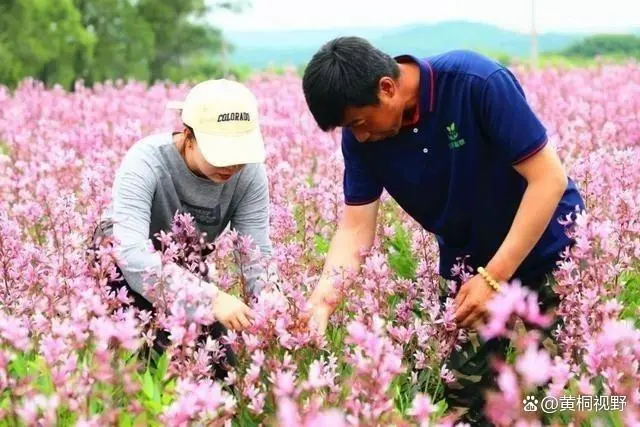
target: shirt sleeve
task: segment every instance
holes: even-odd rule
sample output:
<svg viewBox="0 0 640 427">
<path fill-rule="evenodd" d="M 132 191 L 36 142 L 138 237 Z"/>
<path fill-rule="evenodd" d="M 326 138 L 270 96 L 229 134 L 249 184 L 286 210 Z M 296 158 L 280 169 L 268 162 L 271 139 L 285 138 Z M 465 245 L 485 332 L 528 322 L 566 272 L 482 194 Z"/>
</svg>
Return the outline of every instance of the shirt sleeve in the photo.
<svg viewBox="0 0 640 427">
<path fill-rule="evenodd" d="M 230 223 L 231 228 L 246 236 L 250 236 L 260 250 L 260 256 L 253 257 L 248 265 L 243 267 L 243 275 L 247 281 L 250 292 L 255 295 L 260 291 L 258 280 L 266 272 L 262 266 L 260 259 L 270 257 L 272 253 L 272 244 L 269 234 L 269 191 L 268 180 L 264 164 L 260 164 L 256 173 L 241 197 L 240 201 L 232 216 Z"/>
<path fill-rule="evenodd" d="M 153 284 L 153 278 L 161 276 L 163 267 L 160 252 L 154 251 L 149 235 L 151 215 L 151 209 L 157 181 L 152 167 L 136 153 L 132 152 L 125 156 L 114 180 L 112 199 L 112 232 L 116 242 L 116 252 L 118 256 L 118 265 L 129 287 L 152 303 L 156 302 L 149 292 L 148 286 Z M 205 286 L 205 282 L 187 270 L 180 268 L 180 275 L 200 284 L 203 289 L 208 289 L 211 285 Z M 172 281 L 171 277 L 167 277 L 168 282 Z M 172 264 L 171 268 L 179 268 Z M 145 280 L 149 272 L 151 276 Z M 190 310 L 189 315 L 194 313 Z"/>
<path fill-rule="evenodd" d="M 358 146 L 359 143 L 348 129 L 343 128 L 342 133 L 342 150 L 345 166 L 343 179 L 343 183 L 345 202 L 348 205 L 364 205 L 372 202 L 378 199 L 382 195 L 383 187 L 370 168 L 366 163 L 362 151 L 363 147 Z"/>
<path fill-rule="evenodd" d="M 480 108 L 483 126 L 491 143 L 497 145 L 513 165 L 521 162 L 538 152 L 546 145 L 547 139 L 546 129 L 527 102 L 524 91 L 514 75 L 506 67 L 494 72 L 485 82 L 481 94 Z"/>
</svg>

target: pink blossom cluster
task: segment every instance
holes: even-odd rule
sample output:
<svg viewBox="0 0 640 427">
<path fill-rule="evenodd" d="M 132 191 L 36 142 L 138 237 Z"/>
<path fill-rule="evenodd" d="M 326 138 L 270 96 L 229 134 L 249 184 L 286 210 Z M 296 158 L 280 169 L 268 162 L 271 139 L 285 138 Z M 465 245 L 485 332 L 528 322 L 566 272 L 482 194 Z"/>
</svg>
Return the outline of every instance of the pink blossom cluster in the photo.
<svg viewBox="0 0 640 427">
<path fill-rule="evenodd" d="M 14 92 L 0 86 L 0 417 L 27 425 L 109 425 L 135 419 L 153 425 L 228 425 L 232 420 L 246 424 L 317 426 L 324 425 L 454 425 L 442 416 L 442 388 L 454 379 L 446 357 L 465 342 L 468 334 L 453 322 L 455 284 L 439 281 L 437 242 L 383 194 L 376 238 L 360 272 L 336 271 L 335 283 L 345 296 L 323 337 L 306 323 L 307 298 L 320 277 L 327 247 L 343 209 L 342 180 L 343 166 L 338 133 L 321 133 L 306 108 L 299 77 L 289 74 L 282 76 L 259 75 L 246 82 L 260 100 L 261 120 L 267 148 L 273 257 L 264 261 L 263 291 L 254 299 L 247 291 L 240 272 L 254 255 L 252 241 L 230 230 L 216 240 L 214 249 L 199 235 L 189 217 L 177 217 L 173 229 L 156 237 L 162 243 L 165 268 L 153 285 L 156 313 L 122 308 L 131 295 L 110 292 L 106 282 L 117 279 L 116 254 L 106 240 L 91 250 L 93 232 L 111 197 L 111 185 L 120 160 L 137 139 L 149 133 L 177 129 L 180 124 L 175 114 L 165 108 L 167 100 L 182 98 L 189 86 L 116 81 L 66 91 L 26 79 Z M 550 137 L 585 198 L 588 209 L 566 224 L 577 245 L 564 252 L 554 279 L 562 325 L 555 330 L 558 353 L 554 354 L 542 344 L 535 330 L 519 328 L 517 324 L 547 326 L 552 316 L 540 310 L 536 296 L 513 281 L 489 305 L 491 316 L 482 332 L 484 337 L 507 337 L 514 342 L 513 360 L 500 360 L 494 365 L 498 388 L 487 395 L 486 415 L 497 425 L 562 424 L 551 414 L 524 412 L 524 396 L 624 395 L 626 405 L 619 415 L 622 425 L 640 424 L 640 338 L 632 303 L 623 298 L 640 278 L 640 170 L 634 161 L 640 156 L 640 65 L 623 65 L 602 64 L 582 69 L 515 70 L 533 107 L 548 128 Z M 197 338 L 215 320 L 210 305 L 197 303 L 214 300 L 214 292 L 195 277 L 201 277 L 243 298 L 255 312 L 253 326 L 240 333 L 230 331 L 219 340 Z M 207 374 L 230 348 L 238 359 L 224 381 L 212 381 Z M 160 328 L 168 330 L 170 343 L 161 362 L 142 350 L 153 342 Z M 563 413 L 574 421 L 602 421 L 596 413 Z M 473 274 L 462 263 L 451 268 L 463 280 Z M 194 276 L 176 274 L 177 263 L 187 267 Z M 213 250 L 204 260 L 198 255 L 202 248 Z"/>
</svg>

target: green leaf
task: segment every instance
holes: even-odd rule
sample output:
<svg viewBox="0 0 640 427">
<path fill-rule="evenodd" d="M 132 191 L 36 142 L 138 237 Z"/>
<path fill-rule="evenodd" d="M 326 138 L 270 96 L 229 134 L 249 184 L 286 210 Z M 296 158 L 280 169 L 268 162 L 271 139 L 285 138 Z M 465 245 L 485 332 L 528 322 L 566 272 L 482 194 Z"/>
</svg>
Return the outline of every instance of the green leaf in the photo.
<svg viewBox="0 0 640 427">
<path fill-rule="evenodd" d="M 100 413 L 104 409 L 104 405 L 103 404 L 100 400 L 96 399 L 92 399 L 89 406 L 90 410 L 90 414 L 96 414 Z"/>
<path fill-rule="evenodd" d="M 136 427 L 141 427 L 150 425 L 149 422 L 147 413 L 143 412 L 144 413 L 139 414 L 134 421 L 133 425 Z"/>
<path fill-rule="evenodd" d="M 635 322 L 635 327 L 640 327 L 640 318 L 639 314 L 640 306 L 640 274 L 633 272 L 621 275 L 621 282 L 622 282 L 620 294 L 618 295 L 618 299 L 624 308 L 621 314 L 621 318 L 630 320 Z"/>
<path fill-rule="evenodd" d="M 169 405 L 171 402 L 172 404 L 173 397 L 170 395 L 172 394 L 164 393 L 163 392 L 161 399 L 162 406 L 163 405 Z"/>
<path fill-rule="evenodd" d="M 388 254 L 388 259 L 390 267 L 401 277 L 411 279 L 415 277 L 415 269 L 418 262 L 411 250 L 411 236 L 401 225 L 397 224 L 396 227 L 396 232 L 393 237 L 389 240 L 389 245 L 396 251 Z"/>
<path fill-rule="evenodd" d="M 141 426 L 145 426 L 149 425 L 147 417 L 147 415 L 144 411 L 143 413 L 139 414 L 134 421 L 133 424 L 136 427 Z"/>
<path fill-rule="evenodd" d="M 166 352 L 163 352 L 162 356 L 160 357 L 158 361 L 158 365 L 155 373 L 155 377 L 160 384 L 164 381 L 164 377 L 168 369 L 169 361 L 168 362 L 168 357 Z"/>
<path fill-rule="evenodd" d="M 435 403 L 436 409 L 435 413 L 438 418 L 444 414 L 448 407 L 448 406 L 445 399 L 442 399 Z"/>
<path fill-rule="evenodd" d="M 118 425 L 120 427 L 132 427 L 133 425 L 133 419 L 131 415 L 128 413 L 125 412 L 121 413 L 119 418 Z"/>
<path fill-rule="evenodd" d="M 328 253 L 329 245 L 329 241 L 327 240 L 322 236 L 318 234 L 317 233 L 314 237 L 314 242 L 315 248 L 316 250 L 319 254 L 324 255 Z"/>
<path fill-rule="evenodd" d="M 159 413 L 163 410 L 163 408 L 162 404 L 153 400 L 149 400 L 144 402 L 144 406 L 148 409 L 155 415 Z"/>
<path fill-rule="evenodd" d="M 155 387 L 153 379 L 148 369 L 144 374 L 143 379 L 143 392 L 148 399 L 153 399 L 154 397 L 155 391 Z"/>
<path fill-rule="evenodd" d="M 19 354 L 11 363 L 10 365 L 13 371 L 14 371 L 17 378 L 23 378 L 26 374 L 26 362 L 25 357 L 23 354 Z"/>
</svg>

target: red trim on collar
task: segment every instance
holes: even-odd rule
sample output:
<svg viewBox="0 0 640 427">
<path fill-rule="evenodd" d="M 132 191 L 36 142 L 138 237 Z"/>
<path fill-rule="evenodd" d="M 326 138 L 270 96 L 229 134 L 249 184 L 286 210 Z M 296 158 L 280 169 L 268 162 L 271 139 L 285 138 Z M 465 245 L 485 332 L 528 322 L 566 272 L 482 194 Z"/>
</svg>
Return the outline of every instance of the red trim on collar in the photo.
<svg viewBox="0 0 640 427">
<path fill-rule="evenodd" d="M 435 107 L 435 73 L 431 65 L 428 60 L 407 54 L 395 56 L 394 59 L 399 63 L 414 63 L 420 67 L 420 92 L 418 96 L 418 104 L 416 110 L 410 122 L 405 122 L 404 126 L 411 126 L 416 124 L 419 122 L 421 114 L 425 111 L 430 113 L 434 111 Z M 423 91 L 425 88 L 429 91 L 428 95 L 424 95 Z M 426 71 L 429 74 L 428 81 L 425 75 Z"/>
<path fill-rule="evenodd" d="M 418 123 L 420 119 L 420 115 L 421 111 L 420 112 L 421 96 L 421 91 L 419 90 L 417 102 L 416 107 L 414 114 L 410 120 L 403 122 L 403 126 L 412 126 Z M 420 64 L 416 63 L 412 58 L 403 55 L 395 58 L 398 63 L 413 63 L 419 67 L 419 70 L 421 74 Z"/>
<path fill-rule="evenodd" d="M 413 116 L 409 121 L 403 123 L 403 126 L 412 126 L 418 123 L 420 119 L 420 102 L 418 98 L 418 102 Z"/>
<path fill-rule="evenodd" d="M 430 76 L 430 97 L 429 112 L 433 112 L 435 103 L 435 74 L 432 67 L 431 66 L 428 61 L 424 61 L 427 66 L 429 70 Z"/>
</svg>

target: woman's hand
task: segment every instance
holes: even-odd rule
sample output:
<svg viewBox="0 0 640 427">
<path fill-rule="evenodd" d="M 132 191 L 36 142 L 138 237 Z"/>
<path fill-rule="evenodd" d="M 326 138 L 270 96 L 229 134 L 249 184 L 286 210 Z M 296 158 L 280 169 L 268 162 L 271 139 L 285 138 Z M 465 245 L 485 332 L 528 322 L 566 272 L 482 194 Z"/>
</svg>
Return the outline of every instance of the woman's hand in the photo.
<svg viewBox="0 0 640 427">
<path fill-rule="evenodd" d="M 216 296 L 213 304 L 214 316 L 227 328 L 239 331 L 249 327 L 253 318 L 253 313 L 249 307 L 243 303 L 240 299 L 225 292 L 219 291 Z"/>
</svg>

